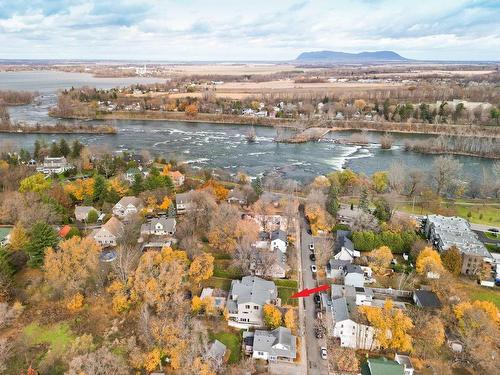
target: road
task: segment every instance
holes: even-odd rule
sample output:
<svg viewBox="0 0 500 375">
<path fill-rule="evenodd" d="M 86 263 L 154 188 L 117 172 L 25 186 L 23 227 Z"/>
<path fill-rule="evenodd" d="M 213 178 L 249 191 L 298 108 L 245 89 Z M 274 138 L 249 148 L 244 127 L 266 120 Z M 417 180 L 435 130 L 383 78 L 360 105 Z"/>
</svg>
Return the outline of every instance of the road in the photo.
<svg viewBox="0 0 500 375">
<path fill-rule="evenodd" d="M 315 306 L 312 295 L 308 297 L 303 298 L 298 302 L 303 304 L 304 334 L 303 338 L 307 353 L 307 375 L 328 375 L 327 361 L 321 359 L 320 352 L 320 346 L 326 346 L 326 339 L 317 339 L 314 334 L 314 326 L 316 318 L 316 313 Z M 307 233 L 308 225 L 302 213 L 300 213 L 300 228 L 301 238 L 300 245 L 301 249 L 302 281 L 302 288 L 310 289 L 317 286 L 316 280 L 313 278 L 310 266 L 311 262 L 309 258 L 309 244 L 313 241 L 313 237 Z"/>
</svg>

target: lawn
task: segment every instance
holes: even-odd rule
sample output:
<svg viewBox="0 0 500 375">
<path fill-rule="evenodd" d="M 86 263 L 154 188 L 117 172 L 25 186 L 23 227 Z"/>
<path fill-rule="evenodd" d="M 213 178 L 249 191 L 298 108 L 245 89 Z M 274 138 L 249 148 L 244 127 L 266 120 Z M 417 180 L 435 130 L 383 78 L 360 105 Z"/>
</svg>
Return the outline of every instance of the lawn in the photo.
<svg viewBox="0 0 500 375">
<path fill-rule="evenodd" d="M 293 288 L 297 289 L 298 288 L 298 284 L 297 280 L 287 279 L 274 279 L 273 281 L 277 287 L 282 287 Z"/>
<path fill-rule="evenodd" d="M 296 298 L 290 298 L 293 294 L 297 292 L 298 291 L 297 287 L 293 288 L 282 286 L 277 286 L 278 292 L 278 296 L 281 300 L 281 305 L 283 306 L 287 305 L 296 306 L 298 305 L 298 299 Z"/>
<path fill-rule="evenodd" d="M 35 345 L 46 344 L 50 345 L 50 349 L 56 351 L 62 351 L 74 340 L 74 336 L 69 327 L 66 323 L 62 323 L 51 326 L 41 326 L 36 323 L 32 323 L 24 328 L 24 334 L 29 341 L 30 345 Z"/>
<path fill-rule="evenodd" d="M 241 354 L 241 347 L 242 337 L 240 333 L 224 332 L 220 332 L 216 333 L 210 333 L 210 339 L 212 340 L 216 339 L 223 343 L 230 350 L 230 354 L 228 362 L 231 364 L 239 362 Z"/>
<path fill-rule="evenodd" d="M 222 278 L 235 279 L 240 279 L 243 275 L 240 269 L 237 268 L 230 265 L 230 261 L 224 260 L 216 260 L 214 263 L 214 269 L 213 276 Z"/>
<path fill-rule="evenodd" d="M 500 291 L 498 291 L 494 289 L 489 290 L 483 289 L 475 289 L 470 291 L 470 295 L 471 299 L 476 300 L 488 301 L 493 302 L 500 310 Z"/>
<path fill-rule="evenodd" d="M 202 283 L 203 288 L 204 287 L 208 287 L 216 289 L 220 289 L 222 290 L 229 291 L 231 284 L 232 279 L 223 278 L 214 276 L 207 280 Z"/>
<path fill-rule="evenodd" d="M 496 240 L 500 240 L 500 234 L 496 233 L 488 232 L 484 232 L 485 236 L 491 239 Z"/>
</svg>

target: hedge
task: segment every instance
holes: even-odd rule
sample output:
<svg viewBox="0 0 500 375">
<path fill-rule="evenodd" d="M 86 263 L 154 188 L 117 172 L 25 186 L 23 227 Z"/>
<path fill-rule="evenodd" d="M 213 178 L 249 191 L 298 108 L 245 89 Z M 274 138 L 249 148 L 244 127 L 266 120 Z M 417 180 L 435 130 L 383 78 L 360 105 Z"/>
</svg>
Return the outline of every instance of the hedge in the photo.
<svg viewBox="0 0 500 375">
<path fill-rule="evenodd" d="M 413 243 L 420 237 L 415 232 L 411 231 L 396 232 L 388 231 L 384 231 L 377 233 L 370 231 L 365 231 L 361 232 L 353 232 L 352 239 L 356 250 L 363 251 L 370 251 L 381 246 L 388 246 L 393 253 L 402 253 L 409 252 Z"/>
</svg>

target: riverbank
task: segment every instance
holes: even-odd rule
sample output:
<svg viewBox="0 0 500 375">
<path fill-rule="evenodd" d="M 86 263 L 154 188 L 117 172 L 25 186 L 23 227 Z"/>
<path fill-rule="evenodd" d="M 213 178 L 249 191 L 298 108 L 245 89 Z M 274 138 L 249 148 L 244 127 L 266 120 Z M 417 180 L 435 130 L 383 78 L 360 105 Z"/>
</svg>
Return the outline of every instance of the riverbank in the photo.
<svg viewBox="0 0 500 375">
<path fill-rule="evenodd" d="M 111 126 L 105 125 L 95 126 L 97 125 L 83 124 L 76 124 L 64 125 L 60 124 L 52 125 L 38 124 L 32 125 L 13 124 L 9 125 L 0 125 L 0 133 L 14 133 L 37 134 L 108 134 L 112 135 L 117 133 L 117 129 Z"/>
<path fill-rule="evenodd" d="M 477 137 L 500 138 L 500 126 L 461 125 L 455 124 L 402 123 L 396 122 L 381 122 L 352 120 L 348 121 L 342 120 L 331 120 L 315 119 L 310 122 L 316 128 L 328 128 L 332 131 L 339 130 L 385 132 L 394 133 L 415 134 L 451 135 L 469 137 Z M 74 114 L 67 116 L 61 116 L 55 113 L 48 113 L 53 117 L 69 119 L 114 120 L 136 120 L 165 121 L 204 122 L 224 124 L 249 125 L 275 127 L 285 127 L 298 130 L 303 128 L 296 122 L 308 120 L 262 117 L 253 117 L 237 115 L 201 113 L 189 117 L 185 112 L 165 111 L 145 111 L 141 112 L 117 111 L 115 112 L 99 112 L 90 117 Z"/>
</svg>

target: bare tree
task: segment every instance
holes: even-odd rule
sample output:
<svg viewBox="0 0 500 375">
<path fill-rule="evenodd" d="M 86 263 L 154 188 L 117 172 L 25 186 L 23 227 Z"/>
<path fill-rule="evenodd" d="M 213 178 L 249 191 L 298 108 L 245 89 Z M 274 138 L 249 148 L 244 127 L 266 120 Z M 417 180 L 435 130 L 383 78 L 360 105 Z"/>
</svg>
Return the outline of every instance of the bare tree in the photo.
<svg viewBox="0 0 500 375">
<path fill-rule="evenodd" d="M 436 193 L 440 195 L 453 188 L 457 186 L 458 181 L 462 168 L 462 166 L 459 161 L 451 156 L 438 156 L 434 161 L 432 165 L 431 178 L 434 185 L 435 185 Z"/>
<path fill-rule="evenodd" d="M 121 282 L 125 284 L 130 276 L 131 276 L 137 267 L 141 255 L 141 251 L 137 244 L 120 244 L 116 251 L 117 257 L 112 263 L 112 268 L 118 278 Z"/>
<path fill-rule="evenodd" d="M 392 163 L 388 171 L 389 185 L 391 189 L 399 194 L 402 194 L 405 184 L 405 179 L 407 178 L 406 167 L 403 162 L 399 161 L 398 162 Z"/>
<path fill-rule="evenodd" d="M 126 375 L 130 372 L 128 368 L 121 357 L 115 355 L 106 347 L 102 347 L 94 352 L 78 356 L 72 359 L 69 366 L 69 369 L 66 373 L 66 375 L 78 375 L 83 373 L 97 375 L 106 375 L 110 374 L 121 375 L 121 374 Z"/>
<path fill-rule="evenodd" d="M 12 345 L 7 338 L 0 338 L 0 373 L 4 373 L 7 369 L 7 361 L 10 357 L 12 353 Z"/>
<path fill-rule="evenodd" d="M 314 242 L 315 247 L 316 261 L 319 266 L 322 267 L 326 266 L 327 262 L 333 257 L 333 253 L 334 243 L 330 238 L 322 237 L 320 238 L 316 238 Z"/>
<path fill-rule="evenodd" d="M 351 226 L 353 231 L 378 231 L 379 228 L 378 221 L 372 214 L 365 212 L 359 212 L 354 218 L 353 222 Z"/>
</svg>

